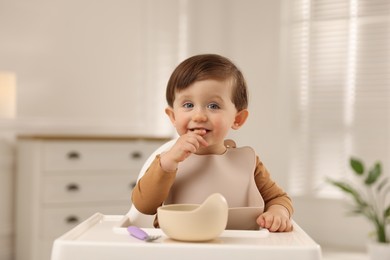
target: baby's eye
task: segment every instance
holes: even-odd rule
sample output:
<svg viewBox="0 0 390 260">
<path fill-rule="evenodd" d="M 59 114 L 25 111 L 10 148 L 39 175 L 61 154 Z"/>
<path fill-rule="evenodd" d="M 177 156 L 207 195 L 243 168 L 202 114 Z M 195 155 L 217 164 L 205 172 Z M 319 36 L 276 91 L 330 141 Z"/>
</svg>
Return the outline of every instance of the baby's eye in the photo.
<svg viewBox="0 0 390 260">
<path fill-rule="evenodd" d="M 215 103 L 211 103 L 206 107 L 213 110 L 219 109 L 221 107 L 217 104 Z"/>
<path fill-rule="evenodd" d="M 183 107 L 186 108 L 193 108 L 194 106 L 192 103 L 188 102 L 187 102 L 183 104 Z"/>
</svg>

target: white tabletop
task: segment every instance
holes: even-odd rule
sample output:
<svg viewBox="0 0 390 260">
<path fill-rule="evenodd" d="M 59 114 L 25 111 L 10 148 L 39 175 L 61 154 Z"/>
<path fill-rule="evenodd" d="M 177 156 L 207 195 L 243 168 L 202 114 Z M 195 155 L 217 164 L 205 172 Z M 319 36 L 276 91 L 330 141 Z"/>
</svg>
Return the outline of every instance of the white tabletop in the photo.
<svg viewBox="0 0 390 260">
<path fill-rule="evenodd" d="M 92 259 L 96 260 L 111 259 L 120 260 L 136 258 L 149 259 L 183 259 L 187 260 L 204 258 L 209 259 L 252 259 L 256 258 L 277 260 L 281 259 L 317 260 L 321 259 L 321 247 L 316 243 L 294 222 L 294 231 L 283 233 L 271 233 L 266 230 L 251 231 L 233 230 L 226 230 L 216 239 L 206 242 L 182 242 L 173 240 L 167 237 L 160 229 L 147 228 L 143 229 L 151 235 L 162 235 L 159 239 L 152 242 L 141 241 L 129 235 L 126 229 L 118 226 L 123 216 L 104 215 L 97 213 L 56 240 L 53 245 L 52 260 L 65 260 Z"/>
</svg>

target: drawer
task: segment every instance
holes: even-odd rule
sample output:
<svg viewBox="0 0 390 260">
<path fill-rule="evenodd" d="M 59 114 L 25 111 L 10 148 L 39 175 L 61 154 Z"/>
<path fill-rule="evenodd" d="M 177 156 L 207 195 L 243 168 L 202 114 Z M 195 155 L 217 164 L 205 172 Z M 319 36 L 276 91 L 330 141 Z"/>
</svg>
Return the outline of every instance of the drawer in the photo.
<svg viewBox="0 0 390 260">
<path fill-rule="evenodd" d="M 138 171 L 136 174 L 99 174 L 77 175 L 48 175 L 43 178 L 42 201 L 45 203 L 58 203 L 81 202 L 91 202 L 114 201 L 131 201 L 131 191 L 135 184 L 138 175 Z"/>
<path fill-rule="evenodd" d="M 115 204 L 95 204 L 87 204 L 77 207 L 44 207 L 42 211 L 41 235 L 45 239 L 52 239 L 57 238 L 97 212 L 107 215 L 125 215 L 130 208 L 131 204 L 129 203 L 119 203 Z"/>
<path fill-rule="evenodd" d="M 43 144 L 43 154 L 42 152 L 43 168 L 46 171 L 66 170 L 79 169 L 97 169 L 101 170 L 108 169 L 140 169 L 150 154 L 154 152 L 163 142 L 135 141 L 106 141 L 102 142 L 90 141 L 48 141 Z"/>
</svg>

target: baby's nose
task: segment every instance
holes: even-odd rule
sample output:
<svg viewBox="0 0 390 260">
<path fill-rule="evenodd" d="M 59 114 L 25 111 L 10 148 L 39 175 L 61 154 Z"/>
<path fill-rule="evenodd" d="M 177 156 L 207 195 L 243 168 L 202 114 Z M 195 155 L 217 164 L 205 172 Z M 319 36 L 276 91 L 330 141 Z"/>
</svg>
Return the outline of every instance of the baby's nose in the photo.
<svg viewBox="0 0 390 260">
<path fill-rule="evenodd" d="M 196 122 L 206 121 L 207 119 L 207 115 L 202 111 L 195 111 L 195 113 L 193 115 L 192 120 Z"/>
</svg>

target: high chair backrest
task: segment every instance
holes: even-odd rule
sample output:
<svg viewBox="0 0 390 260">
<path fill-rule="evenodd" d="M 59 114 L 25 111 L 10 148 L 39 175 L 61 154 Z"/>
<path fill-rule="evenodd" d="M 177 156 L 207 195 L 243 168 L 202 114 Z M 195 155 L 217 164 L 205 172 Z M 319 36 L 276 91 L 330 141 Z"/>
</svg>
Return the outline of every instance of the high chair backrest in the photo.
<svg viewBox="0 0 390 260">
<path fill-rule="evenodd" d="M 136 209 L 134 205 L 131 205 L 130 209 L 126 215 L 127 215 L 130 225 L 133 225 L 146 228 L 153 227 L 153 221 L 155 217 L 155 215 L 147 215 L 143 214 Z M 149 167 L 152 162 L 158 154 L 160 154 L 165 151 L 170 149 L 176 141 L 178 139 L 174 139 L 167 142 L 154 151 L 145 162 L 142 168 L 141 169 L 137 179 L 137 182 L 144 174 Z"/>
</svg>

